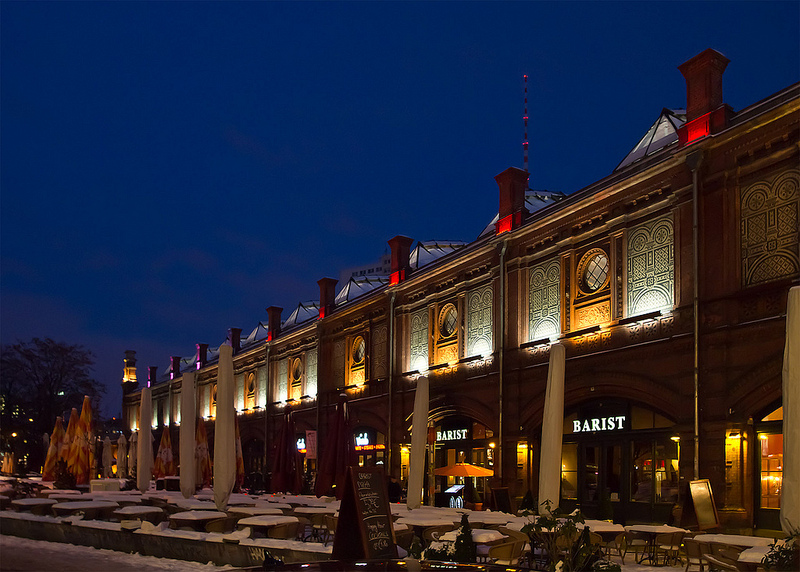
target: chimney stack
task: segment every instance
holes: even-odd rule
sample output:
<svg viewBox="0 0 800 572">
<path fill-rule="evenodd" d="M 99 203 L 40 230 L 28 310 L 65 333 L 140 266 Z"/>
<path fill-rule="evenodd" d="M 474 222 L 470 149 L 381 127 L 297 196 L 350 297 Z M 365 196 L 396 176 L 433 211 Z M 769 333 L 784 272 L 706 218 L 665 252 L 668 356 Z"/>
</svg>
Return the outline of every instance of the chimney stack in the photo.
<svg viewBox="0 0 800 572">
<path fill-rule="evenodd" d="M 388 241 L 391 251 L 391 265 L 390 284 L 397 284 L 405 279 L 409 269 L 410 248 L 413 242 L 413 239 L 402 235 L 398 235 Z"/>
<path fill-rule="evenodd" d="M 267 341 L 271 341 L 279 335 L 281 323 L 281 315 L 283 308 L 274 306 L 269 306 L 266 310 L 268 314 L 268 326 Z"/>
<path fill-rule="evenodd" d="M 202 343 L 198 343 L 196 346 L 196 367 L 198 370 L 203 368 L 207 363 L 207 358 L 208 344 Z"/>
<path fill-rule="evenodd" d="M 511 166 L 495 177 L 499 190 L 499 216 L 496 225 L 496 235 L 519 228 L 528 212 L 525 204 L 525 193 L 528 187 L 529 172 Z"/>
<path fill-rule="evenodd" d="M 148 381 L 148 387 L 150 387 L 154 386 L 157 382 L 157 366 L 150 366 L 149 368 Z"/>
<path fill-rule="evenodd" d="M 684 145 L 705 136 L 718 132 L 725 128 L 732 113 L 732 109 L 723 102 L 722 75 L 730 60 L 715 50 L 709 48 L 677 67 L 686 80 L 687 94 L 686 112 L 687 122 L 678 130 L 680 141 Z"/>
<path fill-rule="evenodd" d="M 241 347 L 241 328 L 229 328 L 228 331 L 227 342 L 232 348 L 232 354 L 235 355 L 237 354 Z"/>
<path fill-rule="evenodd" d="M 319 319 L 323 319 L 334 310 L 335 295 L 335 287 L 338 282 L 338 280 L 331 278 L 322 278 L 317 282 L 320 290 L 320 300 Z"/>
<path fill-rule="evenodd" d="M 171 356 L 171 366 L 170 379 L 174 379 L 180 376 L 180 372 L 181 356 Z"/>
</svg>

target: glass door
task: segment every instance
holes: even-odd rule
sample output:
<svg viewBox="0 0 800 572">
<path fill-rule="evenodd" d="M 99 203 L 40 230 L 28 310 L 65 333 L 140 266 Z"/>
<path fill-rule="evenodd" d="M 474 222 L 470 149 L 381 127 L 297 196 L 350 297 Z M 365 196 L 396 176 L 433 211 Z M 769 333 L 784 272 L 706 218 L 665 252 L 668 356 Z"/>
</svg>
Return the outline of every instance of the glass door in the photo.
<svg viewBox="0 0 800 572">
<path fill-rule="evenodd" d="M 586 517 L 598 519 L 613 519 L 621 513 L 620 503 L 626 500 L 621 496 L 622 490 L 623 460 L 623 447 L 621 442 L 603 442 L 599 444 L 582 444 L 581 449 L 581 469 L 578 473 L 579 479 L 579 500 L 582 511 Z"/>
</svg>

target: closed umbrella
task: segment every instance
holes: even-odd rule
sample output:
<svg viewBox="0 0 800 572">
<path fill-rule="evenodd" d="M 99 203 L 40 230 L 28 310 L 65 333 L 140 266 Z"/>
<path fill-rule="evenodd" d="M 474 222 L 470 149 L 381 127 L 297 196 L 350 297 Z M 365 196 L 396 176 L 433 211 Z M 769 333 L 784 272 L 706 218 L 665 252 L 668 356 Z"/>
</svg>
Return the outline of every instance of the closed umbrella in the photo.
<svg viewBox="0 0 800 572">
<path fill-rule="evenodd" d="M 91 400 L 89 396 L 85 396 L 80 416 L 75 432 L 75 438 L 72 443 L 70 450 L 70 458 L 69 465 L 72 473 L 75 477 L 77 486 L 89 483 L 91 473 L 91 462 L 94 458 L 91 454 L 91 450 L 94 445 L 91 434 L 91 427 L 92 417 Z"/>
<path fill-rule="evenodd" d="M 112 472 L 113 458 L 113 454 L 112 445 L 110 437 L 106 436 L 103 442 L 102 458 L 103 470 L 103 478 L 111 478 L 113 474 Z"/>
<path fill-rule="evenodd" d="M 241 439 L 239 427 L 238 418 L 235 418 L 235 450 L 236 468 L 235 485 L 237 490 L 241 490 L 243 486 L 245 474 Z"/>
<path fill-rule="evenodd" d="M 408 509 L 418 508 L 421 503 L 425 461 L 429 407 L 429 381 L 427 376 L 419 376 L 417 380 L 412 425 L 412 440 L 409 462 L 409 480 L 407 500 Z"/>
<path fill-rule="evenodd" d="M 72 456 L 73 444 L 75 441 L 79 419 L 79 414 L 76 408 L 72 408 L 70 414 L 69 420 L 65 434 L 62 450 L 63 458 L 67 464 L 67 470 L 72 474 Z"/>
<path fill-rule="evenodd" d="M 301 468 L 302 462 L 297 447 L 294 422 L 290 411 L 284 417 L 277 440 L 271 484 L 272 492 L 280 492 L 298 494 L 302 493 L 302 479 Z"/>
<path fill-rule="evenodd" d="M 195 491 L 196 486 L 195 435 L 196 407 L 195 376 L 194 372 L 185 372 L 182 377 L 181 394 L 181 422 L 179 440 L 180 477 L 180 488 L 184 498 L 191 498 Z"/>
<path fill-rule="evenodd" d="M 786 334 L 782 374 L 783 436 L 783 477 L 781 491 L 780 514 L 781 528 L 789 535 L 800 528 L 800 286 L 795 286 L 789 290 L 786 320 Z"/>
<path fill-rule="evenodd" d="M 235 388 L 232 355 L 232 346 L 222 345 L 219 350 L 217 389 L 217 413 L 215 423 L 214 452 L 214 476 L 213 487 L 215 504 L 218 510 L 224 511 L 233 488 L 236 476 L 235 439 L 235 413 L 234 396 Z"/>
<path fill-rule="evenodd" d="M 458 463 L 435 469 L 434 474 L 438 476 L 459 477 L 482 477 L 493 476 L 493 471 L 494 470 L 466 463 Z"/>
<path fill-rule="evenodd" d="M 126 476 L 127 462 L 127 440 L 123 434 L 120 434 L 117 443 L 117 478 L 123 478 Z"/>
<path fill-rule="evenodd" d="M 547 512 L 545 502 L 549 500 L 553 509 L 559 507 L 560 495 L 561 471 L 562 467 L 561 458 L 564 410 L 564 385 L 565 363 L 565 349 L 563 345 L 557 343 L 550 346 L 550 357 L 542 427 L 540 467 L 539 478 L 539 494 L 538 498 L 540 515 Z"/>
<path fill-rule="evenodd" d="M 172 476 L 176 475 L 176 471 L 169 427 L 164 426 L 158 450 L 153 467 L 153 474 L 156 479 L 168 476 Z"/>
<path fill-rule="evenodd" d="M 197 418 L 196 441 L 195 459 L 196 473 L 196 483 L 201 487 L 210 487 L 212 480 L 212 467 L 208 447 L 207 435 L 204 422 L 202 418 Z"/>
<path fill-rule="evenodd" d="M 131 435 L 130 444 L 128 452 L 128 475 L 132 476 L 137 467 L 138 451 L 137 452 L 138 438 L 138 432 L 134 431 Z"/>
<path fill-rule="evenodd" d="M 152 475 L 153 462 L 152 439 L 151 427 L 152 419 L 152 400 L 150 387 L 142 388 L 140 410 L 140 425 L 138 433 L 137 446 L 137 489 L 144 493 L 149 489 Z"/>
<path fill-rule="evenodd" d="M 64 431 L 62 417 L 58 416 L 52 433 L 50 437 L 50 441 L 44 465 L 42 476 L 42 481 L 54 481 L 57 461 L 58 461 L 64 437 Z"/>
<path fill-rule="evenodd" d="M 328 433 L 323 444 L 321 461 L 315 483 L 315 492 L 317 496 L 328 495 L 333 486 L 336 498 L 341 500 L 344 490 L 344 483 L 348 467 L 357 465 L 357 458 L 353 430 L 348 418 L 346 402 L 342 401 L 337 405 L 336 409 L 331 416 Z"/>
</svg>

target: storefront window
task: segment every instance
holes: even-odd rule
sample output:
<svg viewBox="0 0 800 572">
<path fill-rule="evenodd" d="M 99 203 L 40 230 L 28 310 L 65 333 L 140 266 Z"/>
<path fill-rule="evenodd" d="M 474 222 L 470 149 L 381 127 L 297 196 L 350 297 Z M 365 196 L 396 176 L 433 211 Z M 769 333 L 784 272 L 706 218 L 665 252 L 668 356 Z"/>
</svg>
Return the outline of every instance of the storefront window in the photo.
<svg viewBox="0 0 800 572">
<path fill-rule="evenodd" d="M 632 443 L 633 452 L 632 457 L 633 462 L 631 473 L 631 500 L 637 502 L 651 502 L 653 487 L 653 464 L 652 441 L 648 440 L 646 441 L 636 441 Z"/>
<path fill-rule="evenodd" d="M 780 508 L 780 498 L 782 482 L 783 454 L 783 435 L 759 433 L 759 438 L 761 445 L 761 508 Z"/>
<path fill-rule="evenodd" d="M 561 488 L 561 499 L 577 499 L 577 472 L 578 462 L 577 458 L 578 452 L 578 443 L 565 443 L 562 447 L 562 465 Z"/>
<path fill-rule="evenodd" d="M 677 443 L 673 441 L 656 442 L 656 463 L 655 468 L 656 502 L 666 502 L 677 503 L 679 482 L 678 471 L 678 450 Z"/>
</svg>

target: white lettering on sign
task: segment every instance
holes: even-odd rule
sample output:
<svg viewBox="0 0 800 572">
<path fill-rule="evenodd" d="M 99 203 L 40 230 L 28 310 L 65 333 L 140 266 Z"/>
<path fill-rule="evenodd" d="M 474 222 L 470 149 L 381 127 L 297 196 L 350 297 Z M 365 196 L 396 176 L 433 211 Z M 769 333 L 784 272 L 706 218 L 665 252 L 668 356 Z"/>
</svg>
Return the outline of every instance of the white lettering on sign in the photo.
<svg viewBox="0 0 800 572">
<path fill-rule="evenodd" d="M 467 429 L 457 429 L 455 430 L 451 430 L 437 431 L 436 438 L 437 441 L 458 440 L 463 440 L 467 438 Z"/>
<path fill-rule="evenodd" d="M 363 432 L 355 435 L 355 442 L 356 446 L 365 446 L 370 445 L 369 437 L 367 432 Z"/>
<path fill-rule="evenodd" d="M 623 429 L 626 418 L 624 415 L 599 418 L 595 418 L 583 420 L 573 420 L 573 433 L 586 432 L 606 431 L 613 430 L 618 430 Z"/>
</svg>

